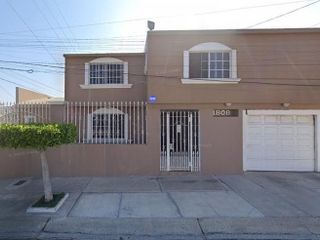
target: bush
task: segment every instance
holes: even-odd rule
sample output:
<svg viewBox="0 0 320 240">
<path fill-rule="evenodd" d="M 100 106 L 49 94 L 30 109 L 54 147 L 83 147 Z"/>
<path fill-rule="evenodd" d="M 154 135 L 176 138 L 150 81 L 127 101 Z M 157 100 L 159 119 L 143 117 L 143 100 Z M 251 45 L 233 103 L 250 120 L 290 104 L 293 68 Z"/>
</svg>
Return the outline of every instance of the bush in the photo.
<svg viewBox="0 0 320 240">
<path fill-rule="evenodd" d="M 76 139 L 76 129 L 75 125 L 71 124 L 33 124 L 4 124 L 0 125 L 0 147 L 11 148 L 30 148 L 39 150 L 43 151 L 50 147 L 58 146 L 63 144 L 74 143 Z"/>
</svg>

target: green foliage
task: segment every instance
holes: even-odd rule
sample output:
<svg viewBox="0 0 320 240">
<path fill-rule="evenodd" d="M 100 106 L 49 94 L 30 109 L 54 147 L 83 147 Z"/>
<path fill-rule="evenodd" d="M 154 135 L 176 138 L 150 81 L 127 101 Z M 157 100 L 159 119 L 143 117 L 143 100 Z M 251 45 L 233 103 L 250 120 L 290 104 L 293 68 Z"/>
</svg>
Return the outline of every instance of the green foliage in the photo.
<svg viewBox="0 0 320 240">
<path fill-rule="evenodd" d="M 76 140 L 76 126 L 72 124 L 36 124 L 4 124 L 0 125 L 0 147 L 9 148 L 28 148 L 40 150 L 45 150 L 49 147 L 59 146 L 63 144 L 74 143 Z"/>
</svg>

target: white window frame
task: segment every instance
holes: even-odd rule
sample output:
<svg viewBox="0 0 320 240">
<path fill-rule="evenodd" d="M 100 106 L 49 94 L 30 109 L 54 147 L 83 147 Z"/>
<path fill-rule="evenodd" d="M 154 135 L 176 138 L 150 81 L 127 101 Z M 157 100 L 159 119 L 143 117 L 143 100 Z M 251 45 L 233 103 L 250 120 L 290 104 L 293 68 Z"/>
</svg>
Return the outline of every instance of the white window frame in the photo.
<svg viewBox="0 0 320 240">
<path fill-rule="evenodd" d="M 225 45 L 220 43 L 214 42 L 209 42 L 203 43 L 194 46 L 188 50 L 184 51 L 183 62 L 183 77 L 181 80 L 182 83 L 187 84 L 226 84 L 230 83 L 234 84 L 239 82 L 241 79 L 237 77 L 237 53 L 235 49 L 232 49 Z M 230 63 L 229 78 L 189 78 L 189 69 L 190 53 L 213 53 L 216 52 L 230 52 Z M 210 59 L 208 59 L 208 64 L 210 64 Z M 210 71 L 209 67 L 207 71 Z"/>
<path fill-rule="evenodd" d="M 85 83 L 79 86 L 83 89 L 90 89 L 111 88 L 131 88 L 132 86 L 133 85 L 128 83 L 128 63 L 116 58 L 106 57 L 102 58 L 98 58 L 86 63 L 85 64 L 84 69 L 85 67 Z M 123 64 L 123 83 L 121 84 L 90 84 L 90 64 Z"/>
<path fill-rule="evenodd" d="M 243 171 L 247 171 L 247 151 L 246 149 L 247 141 L 248 121 L 247 116 L 250 115 L 313 115 L 315 120 L 314 124 L 315 138 L 315 152 L 314 157 L 315 155 L 314 171 L 316 172 L 320 172 L 320 110 L 313 110 L 309 109 L 311 110 L 243 110 L 242 116 L 243 126 Z"/>
<path fill-rule="evenodd" d="M 104 142 L 109 143 L 128 143 L 128 123 L 129 125 L 128 118 L 128 114 L 123 112 L 118 109 L 114 108 L 101 108 L 97 110 L 88 115 L 88 121 L 87 131 L 88 135 L 87 138 L 89 142 L 104 143 Z M 94 114 L 109 115 L 124 115 L 124 127 L 123 125 L 124 131 L 124 138 L 110 138 L 106 137 L 102 138 L 94 138 L 93 135 L 93 127 L 94 129 L 93 122 L 93 118 Z"/>
</svg>

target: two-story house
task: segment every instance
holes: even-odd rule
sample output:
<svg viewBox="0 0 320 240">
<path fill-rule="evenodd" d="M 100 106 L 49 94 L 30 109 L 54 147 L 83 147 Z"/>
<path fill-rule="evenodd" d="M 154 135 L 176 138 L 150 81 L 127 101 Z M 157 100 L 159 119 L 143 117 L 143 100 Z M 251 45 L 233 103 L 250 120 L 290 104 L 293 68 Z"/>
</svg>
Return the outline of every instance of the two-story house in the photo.
<svg viewBox="0 0 320 240">
<path fill-rule="evenodd" d="M 228 174 L 249 171 L 320 171 L 320 129 L 320 29 L 259 29 L 225 30 L 165 31 L 148 31 L 144 53 L 88 54 L 65 54 L 65 103 L 61 120 L 75 123 L 79 129 L 78 144 L 63 147 L 50 151 L 54 174 L 72 176 L 87 175 L 158 175 L 163 173 L 180 171 L 193 172 L 197 174 Z"/>
</svg>

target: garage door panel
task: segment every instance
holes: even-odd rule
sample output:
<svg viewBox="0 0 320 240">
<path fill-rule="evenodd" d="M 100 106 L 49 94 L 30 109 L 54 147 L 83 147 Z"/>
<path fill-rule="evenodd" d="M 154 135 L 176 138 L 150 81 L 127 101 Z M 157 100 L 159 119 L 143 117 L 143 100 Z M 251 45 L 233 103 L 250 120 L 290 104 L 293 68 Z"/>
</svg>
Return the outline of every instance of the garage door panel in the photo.
<svg viewBox="0 0 320 240">
<path fill-rule="evenodd" d="M 261 154 L 262 153 L 257 151 L 253 151 L 249 153 L 247 157 L 249 158 L 247 159 L 253 159 L 251 160 L 255 159 L 259 159 Z"/>
<path fill-rule="evenodd" d="M 264 154 L 263 160 L 267 160 L 265 161 L 277 159 L 279 156 L 280 155 L 278 151 L 266 151 Z"/>
<path fill-rule="evenodd" d="M 263 135 L 263 132 L 261 132 L 262 127 L 260 126 L 251 125 L 248 129 L 248 134 L 251 135 L 256 135 L 258 136 Z"/>
<path fill-rule="evenodd" d="M 313 148 L 313 146 L 312 146 L 314 142 L 312 139 L 304 138 L 306 139 L 301 138 L 303 139 L 298 139 L 296 140 L 297 144 L 296 143 L 297 147 L 303 146 Z"/>
<path fill-rule="evenodd" d="M 273 146 L 278 146 L 280 143 L 279 139 L 269 138 L 265 138 L 260 142 L 266 146 L 272 145 Z"/>
<path fill-rule="evenodd" d="M 307 124 L 313 126 L 314 124 L 313 116 L 299 116 L 299 114 L 296 118 L 296 122 L 299 124 L 303 124 L 305 125 Z"/>
<path fill-rule="evenodd" d="M 310 136 L 312 135 L 313 137 L 314 133 L 314 128 L 312 126 L 300 127 L 302 126 L 298 127 L 297 128 L 297 133 L 299 136 L 300 137 L 301 137 L 305 135 Z"/>
<path fill-rule="evenodd" d="M 263 123 L 263 118 L 262 116 L 258 116 L 254 115 L 255 116 L 248 116 L 247 120 L 248 122 L 249 123 L 254 124 Z"/>
<path fill-rule="evenodd" d="M 279 153 L 279 156 L 274 157 L 277 158 L 281 160 L 288 160 L 295 159 L 295 154 L 294 152 L 282 151 Z"/>
<path fill-rule="evenodd" d="M 313 158 L 314 154 L 313 151 L 307 150 L 300 150 L 296 152 L 296 159 L 305 159 L 305 160 Z"/>
<path fill-rule="evenodd" d="M 257 115 L 255 116 L 248 116 L 247 134 L 246 143 L 247 141 L 246 150 L 247 154 L 246 167 L 247 170 L 287 171 L 314 171 L 314 123 L 313 116 L 279 115 Z"/>
<path fill-rule="evenodd" d="M 291 160 L 282 160 L 276 159 L 278 160 L 273 160 L 268 162 L 264 161 L 258 162 L 254 160 L 250 160 L 246 163 L 249 165 L 254 169 L 251 170 L 260 171 L 313 171 L 314 165 L 313 161 L 307 164 L 306 165 L 305 161 L 296 161 L 292 162 Z"/>
<path fill-rule="evenodd" d="M 281 137 L 280 141 L 279 142 L 281 146 L 287 146 L 294 147 L 296 145 L 296 141 L 295 140 L 293 137 Z"/>
<path fill-rule="evenodd" d="M 271 116 L 265 116 L 264 119 L 264 124 L 277 124 L 279 121 L 279 116 L 275 116 L 269 115 Z"/>
<path fill-rule="evenodd" d="M 263 130 L 265 136 L 269 136 L 267 135 L 271 136 L 269 135 L 273 136 L 277 135 L 278 131 L 278 128 L 275 126 L 262 126 L 261 129 L 264 130 L 264 132 Z"/>
<path fill-rule="evenodd" d="M 295 135 L 295 127 L 289 126 L 285 126 L 281 127 L 278 127 L 279 131 L 280 137 L 292 136 Z"/>
<path fill-rule="evenodd" d="M 280 116 L 280 123 L 283 124 L 293 124 L 295 120 L 294 116 L 286 115 L 282 116 Z"/>
</svg>

